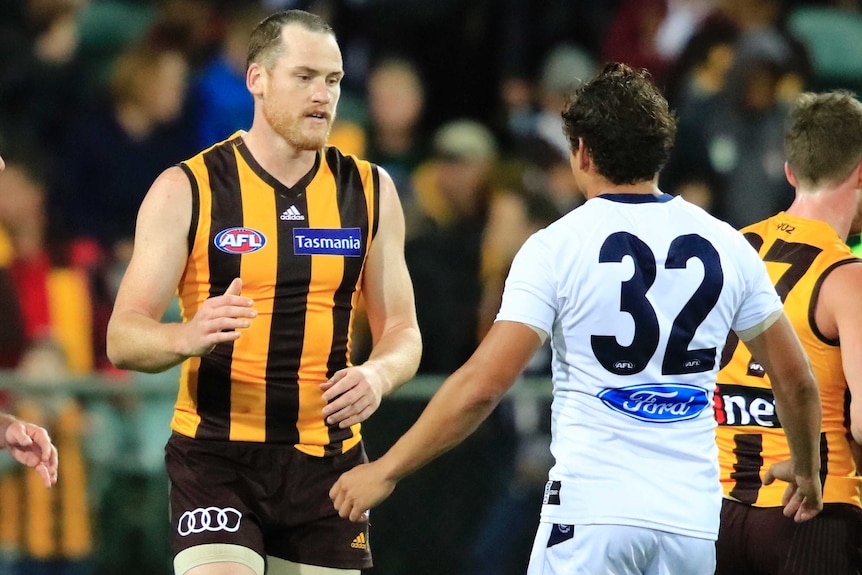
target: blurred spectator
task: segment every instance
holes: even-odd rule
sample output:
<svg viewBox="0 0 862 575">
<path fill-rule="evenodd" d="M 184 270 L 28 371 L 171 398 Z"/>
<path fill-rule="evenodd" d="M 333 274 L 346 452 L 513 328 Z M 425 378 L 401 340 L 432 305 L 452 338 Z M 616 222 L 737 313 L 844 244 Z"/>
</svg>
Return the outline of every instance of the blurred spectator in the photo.
<svg viewBox="0 0 862 575">
<path fill-rule="evenodd" d="M 568 161 L 569 145 L 563 132 L 561 113 L 570 90 L 581 82 L 591 79 L 595 72 L 595 60 L 582 48 L 568 44 L 560 44 L 550 51 L 542 64 L 538 94 L 538 107 L 528 122 L 521 120 L 521 129 L 513 134 L 515 154 L 522 157 L 531 157 L 535 155 L 534 146 L 548 143 L 557 155 L 562 155 Z"/>
<path fill-rule="evenodd" d="M 339 105 L 339 115 L 329 139 L 329 144 L 338 147 L 346 153 L 364 157 L 386 169 L 396 184 L 402 204 L 410 204 L 413 199 L 411 176 L 414 169 L 427 158 L 427 144 L 424 130 L 425 88 L 418 69 L 413 61 L 398 55 L 387 55 L 375 63 L 367 74 L 367 78 L 361 94 L 353 94 L 344 90 Z"/>
<path fill-rule="evenodd" d="M 151 182 L 161 171 L 191 155 L 196 150 L 192 131 L 179 117 L 186 93 L 187 63 L 181 52 L 148 44 L 130 46 L 117 58 L 112 75 L 110 98 L 73 120 L 64 140 L 57 174 L 52 187 L 52 207 L 56 210 L 56 221 L 64 224 L 63 232 L 70 238 L 93 238 L 105 253 L 122 266 L 128 261 L 138 208 Z"/>
<path fill-rule="evenodd" d="M 32 348 L 39 354 L 43 345 L 59 350 L 63 358 L 64 373 L 83 375 L 92 373 L 97 355 L 105 355 L 94 349 L 92 334 L 106 327 L 93 324 L 93 302 L 90 292 L 90 284 L 86 273 L 69 265 L 68 256 L 62 245 L 53 245 L 48 235 L 50 230 L 47 219 L 45 188 L 37 167 L 20 161 L 11 155 L 7 157 L 7 168 L 0 176 L 0 224 L 8 235 L 13 250 L 9 269 L 21 306 L 24 322 L 24 334 L 28 348 L 18 365 L 31 365 L 36 369 L 50 369 L 50 363 L 29 360 L 27 356 Z"/>
<path fill-rule="evenodd" d="M 655 40 L 655 47 L 658 54 L 667 62 L 671 64 L 677 60 L 695 32 L 699 29 L 703 21 L 713 10 L 715 6 L 720 0 L 667 0 L 667 12 L 656 33 Z"/>
<path fill-rule="evenodd" d="M 88 101 L 99 96 L 109 83 L 112 65 L 117 56 L 128 46 L 144 40 L 149 31 L 157 12 L 158 3 L 151 0 L 90 0 L 85 8 L 80 11 L 77 18 L 79 29 L 79 43 L 78 54 L 86 86 L 86 97 Z"/>
<path fill-rule="evenodd" d="M 3 320 L 0 324 L 0 369 L 10 369 L 15 367 L 19 362 L 25 348 L 26 342 L 22 315 L 16 289 L 9 268 L 13 258 L 13 250 L 11 242 L 6 231 L 0 225 L 0 316 Z M 4 194 L 4 185 L 0 179 L 0 195 Z M 0 404 L 6 399 L 0 393 Z"/>
<path fill-rule="evenodd" d="M 428 152 L 423 132 L 422 117 L 425 102 L 424 87 L 417 68 L 409 60 L 390 56 L 374 65 L 368 76 L 367 89 L 368 124 L 365 151 L 365 157 L 381 166 L 392 176 L 404 205 L 414 201 L 411 174 L 426 157 Z"/>
<path fill-rule="evenodd" d="M 615 13 L 602 45 L 601 56 L 604 61 L 615 61 L 625 63 L 634 68 L 648 70 L 658 83 L 662 83 L 665 70 L 670 60 L 660 53 L 658 47 L 658 34 L 661 26 L 668 14 L 668 0 L 622 0 Z"/>
<path fill-rule="evenodd" d="M 250 128 L 253 116 L 253 101 L 246 87 L 246 57 L 250 32 L 267 14 L 259 6 L 240 3 L 228 9 L 225 19 L 225 33 L 218 52 L 195 77 L 191 93 L 196 119 L 196 147 L 201 149 L 225 139 L 238 130 Z"/>
<path fill-rule="evenodd" d="M 0 176 L 0 224 L 8 234 L 12 248 L 11 275 L 23 313 L 26 348 L 15 369 L 21 378 L 36 385 L 42 382 L 55 382 L 90 373 L 95 363 L 92 336 L 99 328 L 93 325 L 92 302 L 86 273 L 58 261 L 49 244 L 44 187 L 37 168 L 9 156 L 6 169 Z M 15 468 L 0 476 L 0 546 L 17 549 L 21 557 L 15 561 L 23 573 L 38 572 L 47 575 L 90 572 L 93 547 L 90 512 L 87 493 L 87 475 L 83 462 L 81 443 L 85 428 L 82 407 L 72 398 L 56 395 L 47 400 L 22 399 L 15 402 L 15 415 L 48 428 L 64 458 L 62 478 L 56 490 L 44 491 L 39 481 Z"/>
<path fill-rule="evenodd" d="M 214 55 L 218 49 L 222 31 L 217 9 L 221 5 L 215 0 L 157 0 L 157 11 L 147 33 L 148 42 L 163 49 L 171 49 L 180 52 L 192 69 L 198 69 Z M 234 5 L 239 4 L 241 0 L 235 0 Z"/>
<path fill-rule="evenodd" d="M 733 62 L 735 51 L 735 44 L 739 35 L 739 29 L 729 21 L 722 19 L 716 19 L 702 25 L 691 37 L 676 60 L 671 65 L 666 76 L 665 95 L 673 109 L 682 110 L 689 106 L 698 106 L 701 101 L 718 93 L 724 86 L 727 74 Z"/>
<path fill-rule="evenodd" d="M 518 158 L 525 163 L 521 178 L 528 202 L 536 205 L 536 209 L 532 211 L 548 214 L 540 220 L 546 220 L 549 216 L 553 220 L 570 211 L 583 202 L 583 196 L 579 191 L 570 166 L 570 152 L 562 153 L 550 143 L 537 140 L 533 146 Z M 544 203 L 544 207 L 540 207 L 539 203 Z"/>
<path fill-rule="evenodd" d="M 575 43 L 594 59 L 599 52 L 619 0 L 598 2 L 586 0 L 505 0 L 495 10 L 501 18 L 496 62 L 499 69 L 498 92 L 502 105 L 502 125 L 515 134 L 523 133 L 525 124 L 529 128 L 539 81 L 538 72 L 552 50 L 557 46 Z"/>
<path fill-rule="evenodd" d="M 741 36 L 765 34 L 774 36 L 782 44 L 787 52 L 784 63 L 785 69 L 779 83 L 777 93 L 779 98 L 789 104 L 793 102 L 797 96 L 812 78 L 813 68 L 809 52 L 805 44 L 788 29 L 787 22 L 789 3 L 785 0 L 721 0 L 716 3 L 714 10 L 702 21 L 701 30 L 722 23 L 735 27 Z"/>
<path fill-rule="evenodd" d="M 7 17 L 0 19 L 0 123 L 0 135 L 16 141 L 19 145 L 52 151 L 69 115 L 75 113 L 84 103 L 83 87 L 85 83 L 77 60 L 78 34 L 77 15 L 87 2 L 83 0 L 20 0 L 16 2 L 4 2 Z"/>
<path fill-rule="evenodd" d="M 454 0 L 406 0 L 395 2 L 388 0 L 369 0 L 358 2 L 340 2 L 347 8 L 335 27 L 336 33 L 345 39 L 345 87 L 350 88 L 356 80 L 366 78 L 362 73 L 362 67 L 354 59 L 363 58 L 367 75 L 368 65 L 393 54 L 408 54 L 426 81 L 424 85 L 426 94 L 424 115 L 428 126 L 438 126 L 452 118 L 462 115 L 489 121 L 495 110 L 496 69 L 490 64 L 497 59 L 497 19 L 499 15 L 496 3 L 489 0 L 466 2 Z"/>
<path fill-rule="evenodd" d="M 414 284 L 417 312 L 424 347 L 419 373 L 449 374 L 473 353 L 478 342 L 478 312 L 482 291 L 481 279 L 483 239 L 492 195 L 492 175 L 498 152 L 496 140 L 488 128 L 473 120 L 455 120 L 440 127 L 433 137 L 433 158 L 416 171 L 416 207 L 405 214 L 408 234 L 405 255 Z"/>
<path fill-rule="evenodd" d="M 478 313 L 478 336 L 480 340 L 492 325 L 499 310 L 505 279 L 514 256 L 530 235 L 549 224 L 574 206 L 582 196 L 578 193 L 567 158 L 548 145 L 537 144 L 537 157 L 541 152 L 542 158 L 533 164 L 521 160 L 499 161 L 492 175 L 491 186 L 493 192 L 488 203 L 488 213 L 482 240 L 481 267 L 481 294 Z M 535 362 L 528 369 L 531 375 L 550 374 L 550 358 L 538 352 Z M 569 176 L 563 179 L 561 170 L 564 166 Z"/>
<path fill-rule="evenodd" d="M 670 161 L 661 176 L 663 189 L 676 194 L 697 193 L 698 202 L 710 206 L 716 215 L 739 228 L 788 207 L 794 195 L 784 176 L 783 135 L 787 106 L 779 97 L 779 88 L 783 75 L 787 72 L 792 53 L 780 36 L 771 30 L 745 33 L 737 43 L 734 61 L 723 89 L 715 95 L 702 99 L 699 106 L 688 106 L 679 111 L 679 125 L 676 144 Z"/>
</svg>

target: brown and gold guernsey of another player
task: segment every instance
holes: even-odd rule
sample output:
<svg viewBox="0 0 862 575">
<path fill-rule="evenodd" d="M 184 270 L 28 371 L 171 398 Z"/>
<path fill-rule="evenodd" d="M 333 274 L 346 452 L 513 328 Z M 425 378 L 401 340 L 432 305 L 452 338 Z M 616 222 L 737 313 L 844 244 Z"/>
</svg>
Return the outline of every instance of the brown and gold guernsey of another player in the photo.
<svg viewBox="0 0 862 575">
<path fill-rule="evenodd" d="M 821 446 L 821 475 L 824 503 L 844 503 L 860 506 L 860 489 L 862 485 L 850 449 L 848 403 L 849 394 L 843 371 L 839 341 L 826 338 L 818 331 L 814 318 L 819 289 L 824 278 L 836 267 L 858 260 L 830 226 L 823 222 L 796 217 L 783 213 L 741 230 L 764 261 L 776 290 L 784 302 L 784 308 L 809 357 L 820 391 L 822 406 Z M 718 375 L 715 403 L 721 479 L 725 497 L 759 507 L 781 507 L 786 484 L 778 481 L 766 487 L 762 482 L 769 465 L 790 458 L 790 452 L 777 415 L 769 378 L 747 349 L 732 333 L 722 357 L 722 368 Z"/>
<path fill-rule="evenodd" d="M 193 204 L 189 243 L 189 263 L 177 289 L 184 320 L 191 319 L 206 299 L 223 293 L 235 276 L 243 280 L 242 296 L 252 298 L 259 316 L 237 341 L 219 344 L 209 355 L 187 359 L 182 366 L 179 392 L 171 429 L 192 438 L 291 444 L 306 454 L 317 456 L 346 452 L 360 441 L 360 424 L 344 429 L 324 423 L 320 384 L 349 363 L 350 329 L 356 310 L 364 262 L 376 230 L 378 214 L 378 172 L 374 165 L 328 147 L 318 154 L 314 168 L 290 189 L 266 173 L 252 157 L 238 133 L 181 164 L 192 182 Z"/>
</svg>

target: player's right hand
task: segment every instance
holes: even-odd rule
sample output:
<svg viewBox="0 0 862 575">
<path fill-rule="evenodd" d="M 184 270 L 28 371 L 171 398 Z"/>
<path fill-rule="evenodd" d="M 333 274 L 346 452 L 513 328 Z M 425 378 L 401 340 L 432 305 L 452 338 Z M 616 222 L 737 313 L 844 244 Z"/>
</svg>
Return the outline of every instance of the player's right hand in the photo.
<svg viewBox="0 0 862 575">
<path fill-rule="evenodd" d="M 394 490 L 396 482 L 386 477 L 379 460 L 360 465 L 344 473 L 332 487 L 329 494 L 334 506 L 340 517 L 356 522 L 367 518 L 369 510 L 385 500 Z"/>
<path fill-rule="evenodd" d="M 241 334 L 240 330 L 251 326 L 251 320 L 257 316 L 257 312 L 253 308 L 254 300 L 240 296 L 243 281 L 239 278 L 235 278 L 228 287 L 224 294 L 220 296 L 215 296 L 205 300 L 192 320 L 185 324 L 187 349 L 186 356 L 202 356 L 211 352 L 217 344 L 237 340 Z"/>
<path fill-rule="evenodd" d="M 821 481 L 819 475 L 808 476 L 796 474 L 791 460 L 786 460 L 771 465 L 765 475 L 763 483 L 768 485 L 778 479 L 789 483 L 781 500 L 784 507 L 783 513 L 787 517 L 792 517 L 797 523 L 809 520 L 819 514 L 823 507 Z"/>
<path fill-rule="evenodd" d="M 27 466 L 35 469 L 42 479 L 44 486 L 49 488 L 57 482 L 58 472 L 58 453 L 56 448 L 53 444 L 47 431 L 43 427 L 30 423 L 16 420 L 9 424 L 6 428 L 3 440 L 7 449 L 14 459 Z"/>
</svg>

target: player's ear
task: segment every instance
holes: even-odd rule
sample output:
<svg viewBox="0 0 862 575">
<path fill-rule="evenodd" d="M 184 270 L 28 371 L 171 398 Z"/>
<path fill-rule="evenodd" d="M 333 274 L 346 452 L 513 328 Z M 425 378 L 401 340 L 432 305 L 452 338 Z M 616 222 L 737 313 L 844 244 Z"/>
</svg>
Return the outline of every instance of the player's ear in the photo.
<svg viewBox="0 0 862 575">
<path fill-rule="evenodd" d="M 791 168 L 786 161 L 784 164 L 784 169 L 787 180 L 793 188 L 797 188 L 797 181 L 795 176 Z"/>
<path fill-rule="evenodd" d="M 262 96 L 266 80 L 266 71 L 260 63 L 253 62 L 248 67 L 246 75 L 246 80 L 247 88 L 253 96 Z"/>
<path fill-rule="evenodd" d="M 578 143 L 577 159 L 579 163 L 579 167 L 581 171 L 588 171 L 591 165 L 591 156 L 588 149 L 586 147 L 583 138 L 579 138 Z"/>
</svg>

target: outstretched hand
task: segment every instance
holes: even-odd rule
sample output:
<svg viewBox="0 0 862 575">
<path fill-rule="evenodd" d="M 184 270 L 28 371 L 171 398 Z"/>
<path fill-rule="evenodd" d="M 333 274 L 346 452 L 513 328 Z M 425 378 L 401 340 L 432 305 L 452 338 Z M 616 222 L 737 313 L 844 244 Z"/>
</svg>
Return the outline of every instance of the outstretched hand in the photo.
<svg viewBox="0 0 862 575">
<path fill-rule="evenodd" d="M 243 281 L 239 278 L 235 278 L 228 287 L 223 295 L 211 297 L 203 302 L 193 319 L 186 324 L 187 356 L 202 356 L 211 352 L 217 344 L 237 340 L 240 336 L 240 329 L 249 327 L 252 319 L 256 317 L 257 313 L 253 308 L 254 300 L 240 296 Z"/>
<path fill-rule="evenodd" d="M 819 475 L 807 476 L 797 475 L 790 460 L 786 460 L 771 465 L 764 476 L 764 485 L 769 485 L 777 479 L 788 483 L 782 501 L 785 516 L 794 518 L 797 523 L 809 520 L 819 514 L 823 507 L 821 481 Z"/>
<path fill-rule="evenodd" d="M 341 475 L 341 476 L 331 489 L 329 494 L 335 508 L 340 516 L 355 522 L 363 519 L 371 508 L 376 506 L 388 497 L 394 490 L 396 482 L 386 478 L 379 463 L 375 461 L 367 464 L 360 465 Z"/>
<path fill-rule="evenodd" d="M 45 486 L 49 488 L 57 482 L 58 474 L 58 453 L 56 448 L 53 444 L 47 431 L 43 428 L 35 424 L 14 420 L 6 426 L 4 436 L 5 446 L 15 460 L 27 466 L 35 469 L 41 477 Z"/>
</svg>

